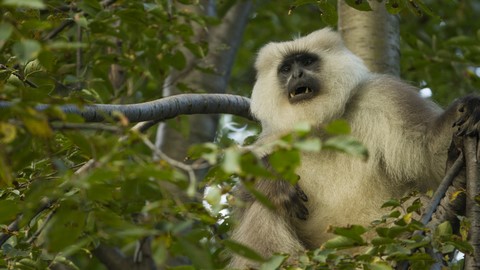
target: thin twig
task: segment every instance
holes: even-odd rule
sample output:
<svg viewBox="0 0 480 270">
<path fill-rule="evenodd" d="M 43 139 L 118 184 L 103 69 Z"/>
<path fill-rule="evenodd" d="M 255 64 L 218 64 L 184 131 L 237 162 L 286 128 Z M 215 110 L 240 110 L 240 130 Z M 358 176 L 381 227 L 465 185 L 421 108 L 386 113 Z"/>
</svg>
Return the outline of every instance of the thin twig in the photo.
<svg viewBox="0 0 480 270">
<path fill-rule="evenodd" d="M 65 29 L 72 27 L 75 23 L 74 19 L 68 18 L 59 25 L 58 27 L 54 29 L 46 35 L 43 39 L 45 41 L 50 40 L 54 38 Z M 105 0 L 101 2 L 101 5 L 105 8 L 116 2 L 116 0 Z M 76 14 L 84 14 L 83 10 L 82 12 Z"/>
<path fill-rule="evenodd" d="M 459 155 L 452 166 L 448 169 L 445 175 L 440 184 L 429 203 L 426 207 L 421 217 L 420 221 L 423 225 L 427 225 L 432 218 L 433 215 L 437 210 L 441 200 L 446 196 L 446 192 L 452 184 L 454 180 L 459 174 L 461 170 L 464 166 L 465 162 L 463 155 Z M 431 270 L 441 268 L 440 257 L 432 251 L 428 251 L 432 253 L 431 256 L 435 258 L 438 261 L 432 266 Z M 396 268 L 398 270 L 407 270 L 409 267 L 409 261 L 403 261 L 399 262 Z M 413 237 L 414 236 L 424 235 L 424 231 L 418 230 L 413 233 Z M 412 253 L 417 250 L 415 248 Z"/>
<path fill-rule="evenodd" d="M 6 65 L 2 64 L 0 64 L 0 69 L 3 70 L 8 70 L 15 76 L 20 80 L 25 83 L 29 86 L 33 88 L 38 88 L 38 86 L 34 83 L 27 79 L 18 72 L 16 70 L 8 68 Z"/>
<path fill-rule="evenodd" d="M 145 135 L 140 136 L 145 145 L 151 149 L 154 153 L 156 155 L 171 165 L 175 167 L 185 171 L 188 175 L 190 180 L 190 182 L 189 186 L 187 190 L 187 195 L 193 198 L 195 194 L 197 181 L 193 167 L 184 163 L 178 161 L 170 157 L 164 153 L 153 144 Z"/>
<path fill-rule="evenodd" d="M 78 47 L 76 50 L 76 75 L 77 79 L 81 78 L 82 77 L 83 57 L 83 52 L 82 47 Z M 79 25 L 77 25 L 77 42 L 81 43 L 83 38 L 83 30 L 81 26 Z"/>
<path fill-rule="evenodd" d="M 7 228 L 7 233 L 4 233 L 0 234 L 0 246 L 1 246 L 12 236 L 14 232 L 16 232 L 20 229 L 18 225 L 21 220 L 23 217 L 23 215 L 19 215 Z M 35 218 L 36 217 L 45 210 L 50 208 L 56 201 L 57 200 L 48 200 L 42 204 L 37 210 L 31 219 Z M 88 161 L 73 174 L 78 175 L 83 173 L 94 167 L 97 163 L 92 159 Z"/>
<path fill-rule="evenodd" d="M 74 20 L 70 18 L 69 18 L 64 21 L 57 27 L 47 34 L 43 39 L 45 41 L 50 40 L 54 38 L 65 29 L 70 27 L 74 25 Z"/>
<path fill-rule="evenodd" d="M 109 125 L 97 123 L 70 123 L 52 122 L 50 124 L 53 129 L 66 130 L 72 129 L 75 130 L 95 130 L 111 132 L 116 133 L 120 132 L 122 129 L 116 126 Z"/>
<path fill-rule="evenodd" d="M 440 185 L 435 192 L 432 198 L 426 208 L 420 220 L 423 225 L 427 225 L 430 220 L 431 220 L 434 213 L 437 209 L 439 205 L 441 200 L 445 197 L 446 192 L 451 185 L 452 185 L 453 181 L 460 171 L 465 164 L 463 155 L 459 155 L 459 156 L 454 163 L 448 170 L 445 175 Z"/>
<path fill-rule="evenodd" d="M 47 216 L 41 227 L 30 237 L 27 241 L 28 244 L 32 244 L 38 237 L 41 233 L 47 227 L 48 223 L 55 213 L 57 211 L 53 210 L 47 215 Z"/>
</svg>

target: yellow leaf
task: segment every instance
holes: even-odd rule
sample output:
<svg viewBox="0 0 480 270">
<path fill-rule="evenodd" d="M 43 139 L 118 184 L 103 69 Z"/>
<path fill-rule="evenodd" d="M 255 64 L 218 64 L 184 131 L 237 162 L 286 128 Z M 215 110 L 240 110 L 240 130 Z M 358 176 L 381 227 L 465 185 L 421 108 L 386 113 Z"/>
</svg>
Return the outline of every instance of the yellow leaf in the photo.
<svg viewBox="0 0 480 270">
<path fill-rule="evenodd" d="M 455 201 L 458 196 L 463 193 L 464 193 L 464 190 L 459 190 L 455 192 L 451 195 L 450 199 L 450 203 L 451 202 Z"/>
<path fill-rule="evenodd" d="M 412 213 L 407 213 L 409 214 L 404 215 L 403 220 L 408 224 L 410 224 L 412 220 Z"/>
<path fill-rule="evenodd" d="M 48 138 L 52 136 L 53 132 L 51 128 L 45 115 L 38 112 L 30 108 L 27 109 L 27 114 L 23 115 L 22 119 L 25 126 L 29 132 L 33 135 L 44 138 Z"/>
<path fill-rule="evenodd" d="M 9 143 L 13 141 L 16 137 L 16 130 L 15 126 L 8 123 L 2 122 L 0 122 L 0 143 L 8 144 Z"/>
</svg>

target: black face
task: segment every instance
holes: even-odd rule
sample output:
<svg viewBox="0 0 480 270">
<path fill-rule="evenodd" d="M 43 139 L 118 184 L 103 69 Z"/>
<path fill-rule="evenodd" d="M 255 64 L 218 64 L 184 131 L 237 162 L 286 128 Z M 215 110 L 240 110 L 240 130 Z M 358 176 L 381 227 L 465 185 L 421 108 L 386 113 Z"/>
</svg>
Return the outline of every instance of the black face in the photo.
<svg viewBox="0 0 480 270">
<path fill-rule="evenodd" d="M 312 98 L 318 94 L 320 89 L 320 84 L 317 78 L 312 75 L 318 73 L 320 66 L 320 60 L 317 55 L 305 52 L 298 52 L 286 56 L 278 68 L 278 76 L 281 84 L 285 86 L 290 103 L 294 103 Z"/>
</svg>

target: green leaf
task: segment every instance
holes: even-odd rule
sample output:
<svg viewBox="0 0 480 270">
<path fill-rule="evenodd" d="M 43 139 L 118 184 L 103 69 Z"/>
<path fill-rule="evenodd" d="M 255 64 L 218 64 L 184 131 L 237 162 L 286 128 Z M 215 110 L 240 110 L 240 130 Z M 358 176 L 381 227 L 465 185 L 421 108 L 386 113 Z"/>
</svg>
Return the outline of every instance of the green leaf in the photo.
<svg viewBox="0 0 480 270">
<path fill-rule="evenodd" d="M 267 170 L 263 164 L 253 153 L 249 152 L 244 154 L 243 154 L 241 158 L 241 164 L 242 170 L 245 174 L 255 176 L 253 177 L 257 177 L 272 178 L 273 177 L 272 173 L 268 170 Z"/>
<path fill-rule="evenodd" d="M 293 150 L 281 150 L 273 153 L 268 157 L 269 163 L 275 171 L 279 173 L 283 179 L 293 184 L 297 182 L 299 178 L 297 174 L 296 175 L 295 170 L 300 163 L 300 155 L 299 151 Z"/>
<path fill-rule="evenodd" d="M 198 58 L 202 58 L 205 57 L 207 48 L 201 43 L 196 43 L 187 42 L 184 46 L 192 53 Z"/>
<path fill-rule="evenodd" d="M 351 129 L 350 126 L 346 120 L 340 119 L 338 120 L 333 121 L 326 126 L 325 129 L 326 132 L 332 135 L 347 135 L 351 133 Z"/>
<path fill-rule="evenodd" d="M 166 55 L 165 60 L 173 67 L 178 70 L 183 70 L 181 69 L 185 68 L 187 61 L 184 55 L 181 51 L 177 51 L 173 54 L 170 54 Z"/>
<path fill-rule="evenodd" d="M 0 200 L 0 224 L 6 224 L 14 220 L 17 214 L 18 215 L 19 214 L 21 202 L 17 201 L 10 200 L 6 200 L 2 199 L 4 200 Z"/>
<path fill-rule="evenodd" d="M 310 152 L 317 152 L 321 150 L 321 142 L 319 138 L 308 138 L 308 139 L 296 141 L 294 143 L 294 148 L 295 146 L 298 150 Z"/>
<path fill-rule="evenodd" d="M 401 204 L 399 200 L 395 199 L 391 199 L 389 200 L 382 205 L 381 208 L 391 207 L 393 208 L 401 206 Z"/>
<path fill-rule="evenodd" d="M 15 126 L 9 123 L 4 122 L 0 122 L 0 143 L 5 144 L 11 143 L 16 137 L 17 134 Z"/>
<path fill-rule="evenodd" d="M 456 46 L 467 46 L 476 45 L 478 44 L 478 40 L 472 37 L 468 36 L 460 35 L 461 36 L 456 36 L 449 39 L 445 42 L 446 44 Z"/>
<path fill-rule="evenodd" d="M 323 22 L 331 26 L 333 26 L 337 24 L 338 18 L 336 7 L 336 6 L 326 1 L 317 1 L 319 9 L 321 10 L 321 18 Z"/>
<path fill-rule="evenodd" d="M 12 49 L 13 52 L 18 58 L 21 62 L 26 62 L 34 58 L 36 58 L 39 53 L 41 49 L 41 46 L 39 42 L 35 40 L 26 39 L 14 43 Z"/>
<path fill-rule="evenodd" d="M 223 208 L 221 203 L 222 195 L 221 189 L 215 186 L 209 186 L 206 191 L 206 195 L 204 196 L 204 200 L 209 204 L 211 205 L 212 211 L 214 215 L 217 215 Z"/>
<path fill-rule="evenodd" d="M 82 211 L 77 206 L 70 202 L 66 202 L 59 207 L 51 220 L 46 233 L 47 245 L 49 250 L 53 252 L 58 252 L 76 243 L 78 239 L 82 234 L 86 219 L 86 214 Z"/>
<path fill-rule="evenodd" d="M 49 49 L 54 50 L 72 50 L 76 49 L 87 48 L 87 43 L 75 42 L 57 41 L 49 43 L 46 47 Z"/>
<path fill-rule="evenodd" d="M 365 242 L 361 236 L 363 234 L 367 231 L 363 226 L 357 225 L 352 225 L 348 227 L 338 227 L 334 228 L 333 233 L 337 235 L 343 236 L 353 240 L 358 244 L 364 244 Z"/>
<path fill-rule="evenodd" d="M 330 138 L 324 142 L 324 149 L 329 149 L 336 150 L 347 153 L 352 155 L 361 157 L 365 159 L 368 158 L 368 151 L 365 146 L 358 141 L 351 137 L 343 135 L 344 136 L 337 136 Z"/>
<path fill-rule="evenodd" d="M 384 245 L 394 243 L 395 241 L 394 239 L 385 237 L 376 237 L 372 239 L 371 238 L 371 243 L 376 246 L 380 245 Z"/>
<path fill-rule="evenodd" d="M 96 14 L 101 11 L 102 8 L 100 4 L 100 1 L 94 0 L 83 0 L 77 4 L 80 9 L 87 14 L 93 17 L 95 17 Z"/>
<path fill-rule="evenodd" d="M 294 131 L 300 134 L 305 134 L 311 131 L 312 130 L 312 126 L 307 122 L 298 122 L 300 123 L 296 123 L 294 127 Z"/>
<path fill-rule="evenodd" d="M 376 228 L 376 230 L 378 235 L 382 237 L 394 238 L 405 232 L 409 232 L 409 228 L 405 226 L 391 226 L 393 227 L 383 228 L 382 227 Z"/>
<path fill-rule="evenodd" d="M 178 242 L 182 248 L 182 250 L 188 257 L 192 262 L 196 269 L 213 269 L 212 261 L 211 260 L 211 256 L 208 250 L 207 250 L 203 247 L 195 244 L 188 240 L 183 238 L 178 238 Z"/>
<path fill-rule="evenodd" d="M 36 60 L 30 61 L 28 62 L 24 69 L 24 73 L 25 79 L 29 79 L 27 78 L 35 73 L 40 72 L 44 70 L 39 61 L 40 60 L 34 59 Z"/>
<path fill-rule="evenodd" d="M 287 256 L 281 255 L 273 255 L 268 261 L 264 263 L 260 266 L 260 270 L 271 270 L 280 269 L 280 267 L 282 264 L 287 258 Z"/>
<path fill-rule="evenodd" d="M 466 241 L 463 241 L 460 240 L 456 241 L 448 241 L 447 243 L 452 245 L 460 251 L 464 253 L 466 253 L 471 254 L 474 250 L 471 244 Z"/>
<path fill-rule="evenodd" d="M 47 70 L 51 70 L 53 68 L 55 60 L 55 56 L 54 55 L 51 51 L 47 50 L 43 50 L 39 53 L 38 58 L 38 60 L 42 66 L 46 68 Z"/>
<path fill-rule="evenodd" d="M 12 74 L 12 71 L 9 69 L 0 69 L 0 82 L 5 82 L 9 79 Z"/>
<path fill-rule="evenodd" d="M 451 224 L 447 221 L 444 222 L 437 226 L 436 231 L 435 231 L 437 235 L 442 236 L 448 236 L 452 235 L 453 232 Z"/>
<path fill-rule="evenodd" d="M 39 114 L 38 112 L 31 108 L 26 108 L 25 110 L 27 113 L 21 116 L 23 123 L 29 132 L 33 135 L 44 138 L 48 138 L 52 136 L 53 132 L 49 124 L 47 119 L 44 114 Z"/>
<path fill-rule="evenodd" d="M 361 11 L 372 11 L 372 9 L 369 4 L 367 0 L 345 0 L 346 3 L 351 7 Z"/>
<path fill-rule="evenodd" d="M 336 252 L 335 250 L 329 249 L 322 250 L 320 249 L 316 249 L 312 258 L 314 260 L 322 263 L 326 263 L 330 255 Z"/>
<path fill-rule="evenodd" d="M 8 6 L 21 7 L 36 9 L 42 9 L 46 7 L 42 0 L 3 0 L 3 4 Z"/>
<path fill-rule="evenodd" d="M 13 26 L 10 24 L 5 22 L 1 22 L 0 25 L 0 49 L 1 49 L 9 38 L 13 31 Z"/>
<path fill-rule="evenodd" d="M 356 241 L 350 238 L 342 236 L 337 236 L 325 242 L 322 246 L 323 248 L 332 249 L 343 249 L 356 247 L 358 246 Z"/>
<path fill-rule="evenodd" d="M 315 4 L 319 1 L 317 0 L 295 0 L 291 5 L 295 7 L 298 7 L 304 5 L 311 4 Z"/>
<path fill-rule="evenodd" d="M 212 165 L 216 164 L 218 159 L 219 149 L 218 145 L 217 145 L 213 143 L 203 143 L 205 144 L 200 144 L 191 146 L 188 151 L 188 154 L 189 158 L 193 159 L 197 159 L 202 158 L 209 162 L 208 163 Z"/>
<path fill-rule="evenodd" d="M 222 243 L 230 250 L 235 253 L 241 256 L 249 259 L 252 260 L 260 262 L 264 262 L 265 260 L 263 257 L 253 250 L 246 246 L 235 241 L 231 240 L 224 240 Z"/>
<path fill-rule="evenodd" d="M 392 267 L 385 263 L 378 262 L 376 263 L 372 263 L 368 264 L 368 268 L 366 269 L 377 270 L 392 270 Z"/>
<path fill-rule="evenodd" d="M 401 12 L 405 7 L 404 2 L 403 0 L 388 0 L 390 1 L 386 1 L 385 6 L 387 10 L 390 14 L 397 14 Z"/>
<path fill-rule="evenodd" d="M 224 160 L 223 158 L 222 166 L 225 172 L 230 173 L 238 173 L 241 171 L 240 160 L 240 153 L 237 149 L 233 148 L 229 148 L 225 150 Z"/>
</svg>

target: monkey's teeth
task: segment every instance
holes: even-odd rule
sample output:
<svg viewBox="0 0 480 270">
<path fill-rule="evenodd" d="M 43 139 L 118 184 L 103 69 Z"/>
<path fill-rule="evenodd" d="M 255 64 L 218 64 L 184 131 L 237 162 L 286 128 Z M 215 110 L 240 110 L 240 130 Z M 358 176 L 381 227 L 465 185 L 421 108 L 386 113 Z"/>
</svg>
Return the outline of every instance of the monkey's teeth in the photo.
<svg viewBox="0 0 480 270">
<path fill-rule="evenodd" d="M 290 93 L 290 98 L 292 98 L 296 95 L 294 93 Z"/>
<path fill-rule="evenodd" d="M 306 89 L 306 93 L 310 93 L 313 91 L 311 89 L 307 87 Z"/>
</svg>

